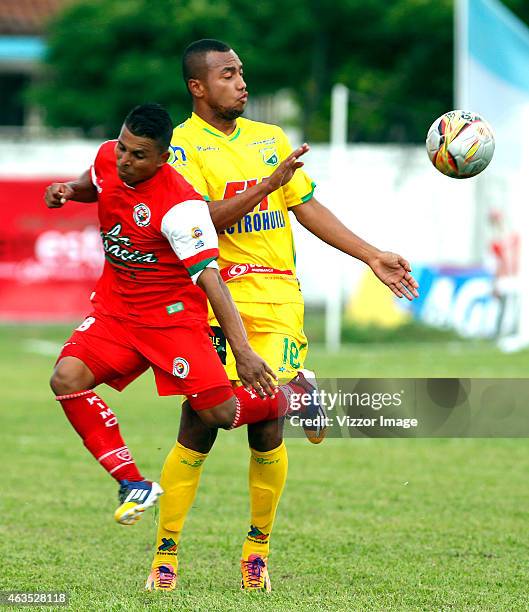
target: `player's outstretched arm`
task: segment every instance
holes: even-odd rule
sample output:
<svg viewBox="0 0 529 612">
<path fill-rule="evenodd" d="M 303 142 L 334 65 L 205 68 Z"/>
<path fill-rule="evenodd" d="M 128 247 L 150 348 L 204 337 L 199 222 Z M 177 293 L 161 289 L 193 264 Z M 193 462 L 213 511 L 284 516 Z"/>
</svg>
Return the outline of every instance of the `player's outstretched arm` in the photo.
<svg viewBox="0 0 529 612">
<path fill-rule="evenodd" d="M 87 170 L 75 180 L 65 183 L 53 183 L 46 188 L 44 199 L 48 208 L 60 208 L 69 200 L 74 200 L 80 202 L 93 202 L 97 201 L 97 191 L 91 180 L 90 170 Z"/>
<path fill-rule="evenodd" d="M 266 394 L 272 397 L 275 393 L 275 374 L 264 360 L 252 350 L 249 344 L 244 326 L 232 298 L 217 269 L 211 268 L 206 268 L 197 279 L 197 285 L 203 289 L 207 296 L 216 317 L 229 343 L 235 357 L 237 370 L 242 384 L 248 389 L 252 387 L 263 398 Z"/>
<path fill-rule="evenodd" d="M 376 276 L 399 298 L 406 297 L 409 301 L 418 296 L 418 284 L 411 274 L 411 268 L 409 262 L 399 255 L 391 252 L 381 251 L 368 243 L 348 229 L 332 212 L 314 198 L 291 209 L 297 219 L 305 228 L 328 244 L 347 254 L 360 260 L 369 265 Z"/>
<path fill-rule="evenodd" d="M 300 157 L 309 151 L 309 146 L 305 143 L 292 152 L 276 169 L 271 175 L 256 185 L 247 189 L 236 196 L 224 200 L 210 201 L 208 205 L 212 220 L 217 231 L 223 230 L 237 222 L 246 214 L 250 212 L 266 197 L 290 181 L 296 170 L 304 166 L 303 162 L 299 161 Z"/>
</svg>

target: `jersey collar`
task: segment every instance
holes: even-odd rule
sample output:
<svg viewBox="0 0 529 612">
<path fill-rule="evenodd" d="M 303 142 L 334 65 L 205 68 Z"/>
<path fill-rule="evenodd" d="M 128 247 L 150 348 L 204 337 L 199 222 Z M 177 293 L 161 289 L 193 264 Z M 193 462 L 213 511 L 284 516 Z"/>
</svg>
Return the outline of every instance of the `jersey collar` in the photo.
<svg viewBox="0 0 529 612">
<path fill-rule="evenodd" d="M 241 128 L 237 120 L 235 130 L 229 135 L 227 135 L 217 129 L 202 119 L 197 114 L 193 112 L 191 118 L 191 119 L 199 128 L 207 133 L 219 138 L 221 138 L 231 142 L 235 140 L 240 136 Z"/>
<path fill-rule="evenodd" d="M 154 188 L 157 184 L 160 179 L 161 175 L 164 171 L 165 166 L 162 166 L 151 178 L 141 182 L 134 186 L 132 186 L 121 180 L 118 174 L 118 178 L 124 186 L 132 191 L 139 193 L 144 193 L 148 192 Z"/>
</svg>

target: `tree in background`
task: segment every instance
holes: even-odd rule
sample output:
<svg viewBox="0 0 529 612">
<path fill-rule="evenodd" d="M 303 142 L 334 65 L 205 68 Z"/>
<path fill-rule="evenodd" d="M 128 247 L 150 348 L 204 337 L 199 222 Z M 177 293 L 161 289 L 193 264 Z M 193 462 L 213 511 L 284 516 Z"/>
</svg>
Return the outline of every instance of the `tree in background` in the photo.
<svg viewBox="0 0 529 612">
<path fill-rule="evenodd" d="M 329 133 L 330 91 L 333 83 L 342 82 L 351 89 L 350 122 L 350 140 L 370 142 L 421 142 L 432 120 L 452 107 L 453 0 L 338 0 L 331 4 L 322 0 L 260 0 L 254 3 L 241 0 L 84 0 L 69 6 L 50 26 L 47 57 L 43 79 L 29 93 L 30 98 L 45 109 L 46 121 L 51 126 L 78 126 L 88 135 L 115 136 L 123 117 L 132 105 L 154 100 L 167 106 L 177 123 L 189 115 L 190 101 L 181 77 L 180 56 L 190 41 L 205 37 L 220 38 L 233 46 L 243 59 L 249 91 L 253 95 L 271 94 L 279 89 L 290 89 L 301 109 L 299 125 L 308 141 L 326 141 Z M 525 0 L 508 0 L 507 5 L 529 19 L 529 7 Z"/>
</svg>

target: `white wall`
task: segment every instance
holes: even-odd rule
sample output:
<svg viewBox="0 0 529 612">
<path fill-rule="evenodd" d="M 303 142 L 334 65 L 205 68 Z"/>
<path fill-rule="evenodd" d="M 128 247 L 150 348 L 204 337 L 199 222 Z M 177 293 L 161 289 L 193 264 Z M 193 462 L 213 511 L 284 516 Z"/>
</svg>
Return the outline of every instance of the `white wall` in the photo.
<svg viewBox="0 0 529 612">
<path fill-rule="evenodd" d="M 472 252 L 475 179 L 460 181 L 444 177 L 431 166 L 423 146 L 373 145 L 349 145 L 342 159 L 331 167 L 331 154 L 328 145 L 314 145 L 305 160 L 307 171 L 318 185 L 315 196 L 328 207 L 351 229 L 380 248 L 399 252 L 413 263 L 455 264 L 464 265 L 472 263 Z M 31 143 L 3 143 L 0 147 L 0 176 L 67 177 L 77 175 L 90 165 L 99 143 L 90 141 L 33 142 Z M 321 302 L 326 288 L 336 291 L 332 271 L 342 276 L 342 285 L 346 294 L 354 285 L 363 267 L 342 254 L 336 253 L 297 225 L 295 229 L 298 269 L 307 301 Z"/>
<path fill-rule="evenodd" d="M 353 231 L 379 248 L 399 252 L 413 264 L 427 264 L 468 265 L 474 263 L 472 255 L 475 180 L 456 180 L 445 177 L 433 168 L 423 146 L 377 145 L 348 145 L 338 172 L 333 173 L 330 162 L 331 154 L 328 146 L 316 145 L 306 157 L 305 168 L 318 185 L 315 196 L 330 209 Z M 298 269 L 306 297 L 312 301 L 321 297 L 327 274 L 326 267 L 338 268 L 345 293 L 350 293 L 363 267 L 342 254 L 333 255 L 332 250 L 298 226 L 295 230 L 298 254 Z M 331 279 L 327 286 L 331 291 L 335 280 Z"/>
</svg>

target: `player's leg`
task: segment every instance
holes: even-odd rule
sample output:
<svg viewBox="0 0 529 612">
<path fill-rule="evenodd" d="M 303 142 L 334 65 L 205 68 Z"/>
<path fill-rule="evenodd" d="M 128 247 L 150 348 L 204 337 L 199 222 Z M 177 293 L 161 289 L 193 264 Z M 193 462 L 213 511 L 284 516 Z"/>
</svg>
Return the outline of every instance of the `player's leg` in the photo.
<svg viewBox="0 0 529 612">
<path fill-rule="evenodd" d="M 280 304 L 236 303 L 248 333 L 252 347 L 271 367 L 283 382 L 280 387 L 281 392 L 279 396 L 282 409 L 280 413 L 290 416 L 296 414 L 309 441 L 319 443 L 324 439 L 326 431 L 325 413 L 319 401 L 318 388 L 314 373 L 303 368 L 308 349 L 308 342 L 303 330 L 303 304 Z M 214 344 L 224 365 L 230 380 L 237 381 L 238 377 L 235 360 L 232 351 L 216 321 L 211 319 L 211 327 L 215 335 Z M 287 404 L 285 409 L 283 397 Z"/>
<path fill-rule="evenodd" d="M 70 422 L 81 438 L 85 446 L 108 473 L 120 483 L 119 497 L 122 503 L 116 512 L 116 520 L 124 524 L 132 524 L 141 516 L 141 512 L 154 504 L 162 491 L 158 484 L 145 480 L 139 471 L 121 435 L 116 416 L 99 395 L 92 390 L 99 383 L 106 382 L 121 389 L 146 368 L 136 354 L 123 344 L 121 339 L 114 337 L 108 322 L 99 317 L 90 316 L 76 330 L 61 351 L 50 381 L 50 385 Z M 123 375 L 129 369 L 129 375 Z"/>
<path fill-rule="evenodd" d="M 204 462 L 217 437 L 217 429 L 212 429 L 206 426 L 191 408 L 188 401 L 183 401 L 179 432 L 177 442 L 166 458 L 162 471 L 160 483 L 164 490 L 164 494 L 159 503 L 159 518 L 155 554 L 146 586 L 147 590 L 171 590 L 175 588 L 178 565 L 178 548 L 184 523 L 194 501 L 199 484 Z"/>
<path fill-rule="evenodd" d="M 250 522 L 249 529 L 242 548 L 241 565 L 241 588 L 246 589 L 270 591 L 271 587 L 267 564 L 270 547 L 270 539 L 277 509 L 286 481 L 288 469 L 288 457 L 286 447 L 282 437 L 282 420 L 257 423 L 248 426 L 248 440 L 250 448 L 249 479 L 250 505 Z"/>
</svg>

